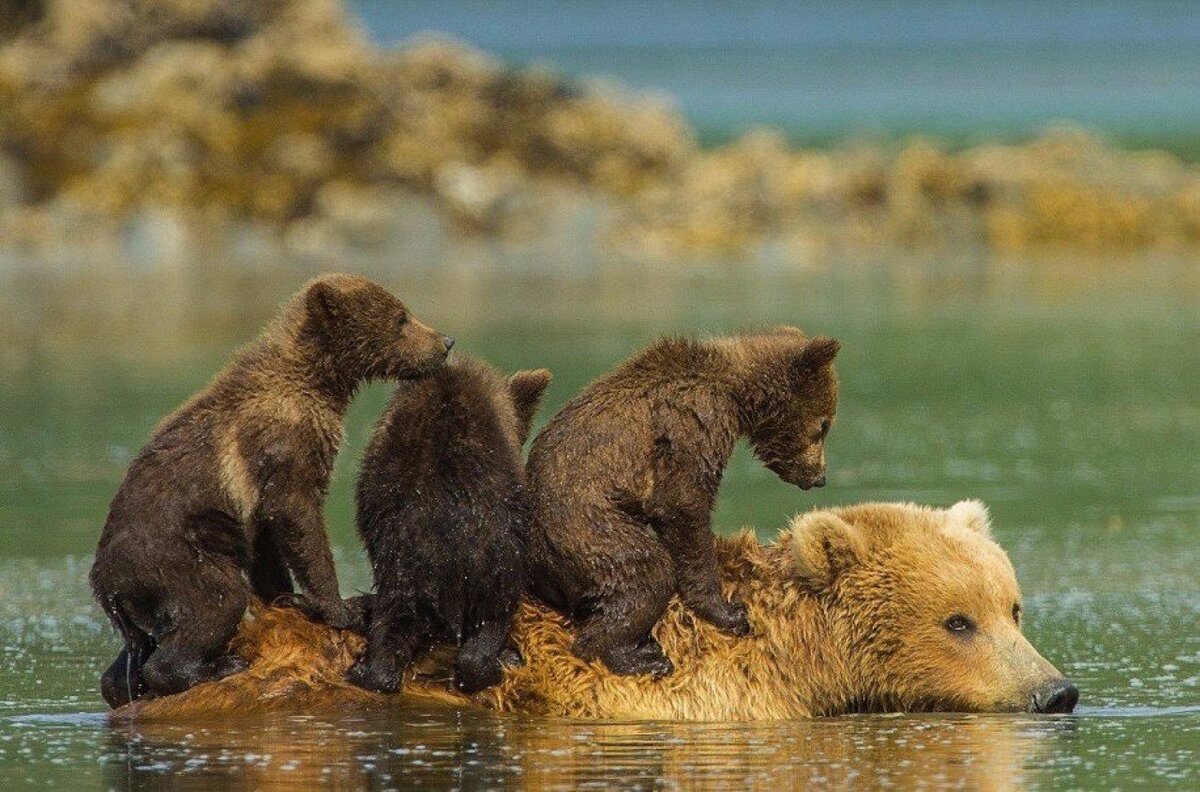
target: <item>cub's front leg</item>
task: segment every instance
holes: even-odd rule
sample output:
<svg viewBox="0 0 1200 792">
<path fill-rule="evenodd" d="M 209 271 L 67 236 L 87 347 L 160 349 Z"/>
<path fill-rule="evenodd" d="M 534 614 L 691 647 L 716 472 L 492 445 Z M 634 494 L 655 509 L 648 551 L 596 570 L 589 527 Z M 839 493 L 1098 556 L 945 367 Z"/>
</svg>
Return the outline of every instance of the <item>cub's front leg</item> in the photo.
<svg viewBox="0 0 1200 792">
<path fill-rule="evenodd" d="M 300 492 L 268 488 L 263 494 L 258 517 L 261 525 L 271 531 L 278 549 L 300 590 L 299 594 L 284 595 L 276 600 L 278 604 L 295 607 L 328 625 L 340 629 L 353 629 L 360 632 L 365 629 L 362 610 L 350 606 L 341 599 L 333 558 L 323 522 L 321 498 Z"/>
<path fill-rule="evenodd" d="M 649 515 L 653 524 L 675 565 L 678 590 L 684 604 L 704 620 L 733 635 L 744 636 L 750 632 L 746 606 L 738 600 L 729 601 L 722 596 L 718 564 L 710 522 L 713 500 L 701 487 L 682 485 L 677 477 L 673 479 L 660 478 L 655 492 Z"/>
<path fill-rule="evenodd" d="M 722 595 L 717 561 L 714 549 L 714 538 L 707 519 L 697 521 L 693 518 L 673 520 L 660 525 L 660 535 L 675 564 L 679 593 L 685 605 L 703 619 L 722 630 L 738 636 L 748 635 L 750 631 L 746 605 L 737 600 L 726 600 Z"/>
</svg>

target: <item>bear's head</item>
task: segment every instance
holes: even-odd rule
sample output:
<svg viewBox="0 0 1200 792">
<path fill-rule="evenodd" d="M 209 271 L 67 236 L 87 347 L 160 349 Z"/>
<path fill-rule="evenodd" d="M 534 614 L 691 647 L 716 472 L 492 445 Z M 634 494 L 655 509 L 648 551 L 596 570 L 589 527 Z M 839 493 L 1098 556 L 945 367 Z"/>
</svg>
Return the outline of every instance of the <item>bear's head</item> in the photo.
<svg viewBox="0 0 1200 792">
<path fill-rule="evenodd" d="M 381 286 L 361 276 L 341 274 L 328 274 L 309 282 L 301 292 L 307 334 L 324 350 L 343 373 L 353 379 L 409 379 L 427 375 L 444 362 L 454 341 L 426 325 L 413 316 L 402 302 Z"/>
<path fill-rule="evenodd" d="M 838 393 L 838 379 L 833 363 L 841 345 L 837 340 L 820 336 L 808 339 L 796 328 L 782 327 L 754 339 L 760 351 L 756 367 L 759 371 L 747 388 L 745 421 L 749 438 L 757 457 L 782 480 L 805 489 L 824 486 L 826 478 L 825 441 L 836 416 Z"/>
<path fill-rule="evenodd" d="M 845 698 L 830 711 L 1028 711 L 1062 713 L 1073 711 L 1079 691 L 1028 642 L 1021 632 L 1022 604 L 1014 570 L 1005 552 L 991 539 L 988 512 L 978 501 L 963 501 L 946 510 L 899 504 L 869 504 L 810 513 L 796 518 L 790 530 L 791 562 L 802 586 L 817 596 L 836 653 L 847 675 Z"/>
</svg>

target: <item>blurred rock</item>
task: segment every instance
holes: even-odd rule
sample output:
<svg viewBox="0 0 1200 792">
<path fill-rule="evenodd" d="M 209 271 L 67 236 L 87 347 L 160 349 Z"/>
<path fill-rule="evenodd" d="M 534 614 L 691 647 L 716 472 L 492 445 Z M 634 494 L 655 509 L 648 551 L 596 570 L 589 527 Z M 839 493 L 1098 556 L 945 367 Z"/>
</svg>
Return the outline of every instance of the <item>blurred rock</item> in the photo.
<svg viewBox="0 0 1200 792">
<path fill-rule="evenodd" d="M 179 212 L 161 208 L 155 209 L 146 208 L 139 211 L 128 219 L 124 227 L 123 261 L 133 267 L 150 268 L 168 262 L 176 262 L 184 260 L 190 241 L 186 220 Z"/>
<path fill-rule="evenodd" d="M 512 231 L 522 216 L 529 212 L 530 198 L 525 193 L 527 186 L 519 168 L 513 163 L 496 160 L 480 167 L 458 162 L 446 163 L 439 168 L 435 177 L 434 190 L 439 202 L 454 223 L 464 230 L 479 233 L 491 234 Z"/>
<path fill-rule="evenodd" d="M 6 0 L 0 7 L 0 42 L 10 39 L 22 33 L 29 27 L 37 23 L 45 14 L 45 0 Z"/>
<path fill-rule="evenodd" d="M 18 164 L 13 158 L 0 155 L 0 217 L 9 210 L 19 206 L 25 202 L 24 177 Z"/>
<path fill-rule="evenodd" d="M 1061 246 L 1108 251 L 1200 245 L 1200 169 L 1164 153 L 1123 151 L 1079 130 L 1056 129 L 1022 145 L 987 145 L 953 152 L 928 139 L 799 151 L 775 131 L 760 128 L 717 150 L 703 151 L 677 109 L 665 98 L 632 93 L 614 84 L 568 80 L 545 65 L 514 69 L 486 54 L 449 40 L 420 36 L 394 51 L 381 51 L 351 22 L 339 0 L 8 0 L 0 21 L 0 235 L 23 244 L 57 244 L 59 230 L 75 223 L 68 236 L 167 249 L 188 242 L 191 228 L 239 224 L 274 230 L 288 249 L 371 248 L 412 230 L 400 216 L 418 192 L 460 233 L 522 237 L 571 223 L 553 196 L 586 193 L 608 208 L 595 235 L 620 252 L 673 256 L 690 251 L 740 255 L 764 249 L 810 261 L 818 252 L 849 246 L 977 246 L 1003 250 Z"/>
</svg>

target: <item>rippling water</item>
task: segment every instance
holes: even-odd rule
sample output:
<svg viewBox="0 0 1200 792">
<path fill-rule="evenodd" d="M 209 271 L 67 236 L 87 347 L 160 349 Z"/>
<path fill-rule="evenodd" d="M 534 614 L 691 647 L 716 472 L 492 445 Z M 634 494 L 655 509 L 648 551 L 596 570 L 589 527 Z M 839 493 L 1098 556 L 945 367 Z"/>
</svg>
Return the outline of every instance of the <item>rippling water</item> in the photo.
<svg viewBox="0 0 1200 792">
<path fill-rule="evenodd" d="M 578 723 L 418 707 L 384 714 L 328 713 L 161 726 L 106 726 L 95 680 L 118 646 L 86 590 L 86 571 L 107 503 L 129 459 L 160 416 L 204 383 L 233 347 L 256 332 L 274 305 L 314 271 L 311 261 L 265 265 L 243 250 L 172 266 L 130 267 L 121 256 L 60 267 L 0 257 L 0 665 L 0 777 L 71 785 L 173 783 L 261 787 L 330 778 L 352 786 L 483 786 L 518 781 L 544 787 L 801 784 L 1009 787 L 1196 786 L 1200 741 L 1200 373 L 1200 278 L 1193 262 L 918 261 L 903 255 L 786 275 L 748 262 L 651 269 L 588 260 L 565 275 L 547 275 L 549 262 L 491 245 L 473 243 L 358 258 L 354 264 L 398 291 L 422 317 L 505 369 L 546 365 L 557 373 L 542 420 L 592 377 L 658 333 L 730 331 L 751 324 L 790 322 L 842 338 L 843 406 L 829 445 L 830 486 L 816 494 L 788 488 L 741 451 L 730 467 L 716 520 L 721 531 L 749 524 L 770 538 L 793 512 L 815 505 L 889 498 L 944 505 L 963 497 L 984 498 L 1022 579 L 1030 639 L 1083 689 L 1080 709 L 1072 717 L 980 716 L 861 717 L 762 724 Z M 327 512 L 346 591 L 368 585 L 367 571 L 349 524 L 353 470 L 388 388 L 374 385 L 355 403 Z"/>
</svg>

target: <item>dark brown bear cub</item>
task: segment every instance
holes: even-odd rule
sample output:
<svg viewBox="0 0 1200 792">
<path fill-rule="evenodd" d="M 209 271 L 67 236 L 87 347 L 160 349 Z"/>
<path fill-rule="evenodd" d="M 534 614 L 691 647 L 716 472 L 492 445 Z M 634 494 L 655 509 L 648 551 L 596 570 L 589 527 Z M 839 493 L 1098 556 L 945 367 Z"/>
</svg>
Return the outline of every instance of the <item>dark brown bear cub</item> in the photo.
<svg viewBox="0 0 1200 792">
<path fill-rule="evenodd" d="M 367 652 L 349 671 L 350 682 L 374 691 L 395 692 L 415 654 L 432 641 L 454 641 L 459 646 L 455 674 L 457 688 L 470 693 L 501 681 L 501 656 L 525 581 L 525 554 L 530 506 L 526 489 L 522 447 L 540 398 L 552 375 L 546 370 L 518 372 L 506 380 L 496 370 L 476 360 L 459 359 L 424 380 L 402 384 L 379 422 L 364 457 L 357 491 L 358 527 L 374 570 L 375 592 L 371 598 Z"/>
<path fill-rule="evenodd" d="M 722 598 L 709 521 L 722 475 L 738 438 L 748 438 L 760 460 L 783 480 L 806 489 L 825 483 L 824 440 L 836 413 L 837 383 L 833 362 L 840 344 L 830 338 L 806 338 L 798 329 L 786 328 L 704 342 L 671 338 L 652 345 L 588 387 L 553 418 L 531 445 L 528 470 L 535 503 L 530 545 L 531 589 L 541 598 L 573 617 L 578 628 L 575 650 L 583 659 L 601 659 L 614 673 L 666 675 L 674 668 L 650 632 L 676 591 L 690 610 L 719 628 L 740 635 L 750 632 L 745 606 Z"/>
<path fill-rule="evenodd" d="M 357 386 L 366 379 L 421 377 L 442 365 L 453 342 L 415 319 L 392 294 L 363 277 L 330 274 L 308 283 L 285 307 L 260 338 L 241 351 L 207 387 L 162 422 L 132 463 L 111 505 L 90 575 L 93 592 L 125 642 L 125 648 L 102 678 L 102 693 L 109 704 L 116 707 L 146 692 L 168 695 L 240 670 L 245 664 L 226 649 L 253 594 L 267 601 L 292 591 L 292 576 L 301 592 L 293 601 L 334 627 L 355 625 L 357 615 L 342 601 L 322 516 L 323 503 L 335 455 L 342 440 L 342 418 Z"/>
</svg>

